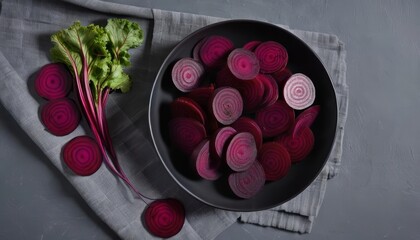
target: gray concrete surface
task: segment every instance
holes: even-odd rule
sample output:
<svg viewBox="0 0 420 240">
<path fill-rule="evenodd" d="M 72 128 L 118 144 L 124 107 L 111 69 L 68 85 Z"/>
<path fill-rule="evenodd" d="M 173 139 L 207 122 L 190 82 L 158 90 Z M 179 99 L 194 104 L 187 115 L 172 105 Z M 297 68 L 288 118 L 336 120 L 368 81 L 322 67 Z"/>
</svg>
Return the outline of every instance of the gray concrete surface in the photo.
<svg viewBox="0 0 420 240">
<path fill-rule="evenodd" d="M 170 1 L 156 0 L 107 0 L 147 7 L 233 18 L 255 18 L 288 25 L 293 28 L 337 34 L 346 44 L 348 69 L 347 78 L 350 89 L 349 114 L 344 146 L 343 163 L 340 174 L 329 182 L 324 203 L 313 227 L 312 233 L 303 235 L 237 223 L 220 235 L 218 239 L 306 239 L 311 240 L 350 239 L 420 239 L 420 128 L 418 124 L 420 117 L 420 1 L 370 0 L 339 1 L 323 0 L 268 0 L 264 1 L 234 0 L 174 0 Z M 0 239 L 117 239 L 116 235 L 96 217 L 65 179 L 59 175 L 43 154 L 28 138 L 4 109 L 0 106 Z"/>
</svg>

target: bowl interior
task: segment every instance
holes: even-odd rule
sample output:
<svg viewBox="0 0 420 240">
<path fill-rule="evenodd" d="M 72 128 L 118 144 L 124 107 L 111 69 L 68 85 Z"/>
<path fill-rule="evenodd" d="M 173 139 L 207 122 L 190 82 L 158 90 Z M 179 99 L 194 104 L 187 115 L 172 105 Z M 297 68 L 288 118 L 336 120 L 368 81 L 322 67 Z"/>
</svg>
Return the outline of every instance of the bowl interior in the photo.
<svg viewBox="0 0 420 240">
<path fill-rule="evenodd" d="M 177 183 L 193 196 L 205 203 L 218 208 L 236 211 L 253 211 L 266 209 L 276 206 L 289 200 L 304 190 L 319 174 L 326 162 L 332 148 L 335 136 L 337 121 L 337 104 L 334 90 L 327 71 L 315 53 L 302 41 L 288 31 L 271 24 L 250 20 L 230 20 L 205 27 L 193 33 L 180 42 L 167 57 L 157 75 L 151 95 L 149 110 L 149 121 L 151 133 L 157 152 L 165 167 Z M 227 37 L 233 41 L 236 47 L 241 47 L 247 42 L 253 40 L 267 41 L 271 40 L 276 41 L 284 45 L 288 52 L 289 56 L 288 66 L 293 73 L 299 72 L 308 76 L 313 80 L 316 90 L 316 97 L 315 104 L 321 105 L 321 111 L 312 128 L 315 138 L 315 147 L 309 156 L 301 162 L 293 165 L 287 175 L 279 181 L 267 182 L 261 191 L 251 199 L 240 199 L 234 196 L 227 183 L 227 175 L 216 181 L 202 180 L 193 175 L 189 167 L 189 161 L 187 157 L 179 154 L 171 146 L 168 134 L 169 106 L 173 99 L 183 94 L 174 87 L 171 78 L 171 70 L 173 65 L 178 59 L 191 56 L 194 45 L 203 38 L 212 35 L 221 35 Z"/>
</svg>

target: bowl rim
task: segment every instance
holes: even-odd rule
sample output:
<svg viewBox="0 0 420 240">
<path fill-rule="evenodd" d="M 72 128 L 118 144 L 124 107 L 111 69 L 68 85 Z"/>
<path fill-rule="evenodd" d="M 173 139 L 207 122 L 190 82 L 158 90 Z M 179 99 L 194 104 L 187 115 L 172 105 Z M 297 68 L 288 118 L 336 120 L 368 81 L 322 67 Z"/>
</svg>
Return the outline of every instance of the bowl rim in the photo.
<svg viewBox="0 0 420 240">
<path fill-rule="evenodd" d="M 336 91 L 329 72 L 327 70 L 324 63 L 316 52 L 305 42 L 288 29 L 287 29 L 275 24 L 263 21 L 250 19 L 230 19 L 228 20 L 224 20 L 204 26 L 192 32 L 179 41 L 166 56 L 155 76 L 153 85 L 150 92 L 148 108 L 148 114 L 149 132 L 153 143 L 154 149 L 158 156 L 161 163 L 172 178 L 177 184 L 190 195 L 201 202 L 218 209 L 239 212 L 247 212 L 267 210 L 285 203 L 296 197 L 308 188 L 322 172 L 327 164 L 328 160 L 330 157 L 338 136 L 338 120 L 339 110 Z M 306 47 L 316 58 L 320 63 L 327 75 L 333 91 L 336 114 L 334 124 L 335 132 L 331 147 L 329 150 L 325 160 L 319 170 L 310 180 L 307 185 L 294 194 L 291 195 L 282 202 L 277 203 L 264 206 L 265 207 L 256 207 L 254 206 L 247 209 L 231 207 L 227 207 L 209 202 L 195 194 L 181 183 L 178 179 L 171 171 L 163 159 L 155 140 L 155 135 L 153 131 L 151 115 L 152 107 L 152 101 L 155 94 L 153 94 L 157 85 L 158 79 L 166 70 L 164 66 L 168 65 L 169 57 L 185 42 L 189 40 L 193 36 L 214 27 L 225 24 L 234 23 L 245 23 L 262 24 L 279 29 L 287 33 L 296 41 L 298 41 Z"/>
</svg>

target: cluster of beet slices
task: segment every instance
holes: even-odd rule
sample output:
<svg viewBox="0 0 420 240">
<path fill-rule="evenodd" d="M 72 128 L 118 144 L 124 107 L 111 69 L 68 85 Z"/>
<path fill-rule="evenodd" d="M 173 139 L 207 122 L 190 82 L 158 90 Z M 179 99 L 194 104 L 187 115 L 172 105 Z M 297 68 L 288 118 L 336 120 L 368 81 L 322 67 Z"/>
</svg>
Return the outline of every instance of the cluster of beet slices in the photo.
<svg viewBox="0 0 420 240">
<path fill-rule="evenodd" d="M 34 83 L 36 94 L 49 101 L 42 105 L 40 112 L 40 117 L 41 121 L 47 130 L 52 134 L 56 136 L 64 136 L 69 134 L 75 130 L 81 121 L 81 114 L 76 104 L 72 99 L 68 97 L 69 93 L 72 89 L 73 83 L 73 79 L 66 66 L 59 63 L 50 63 L 41 68 Z M 102 155 L 98 146 L 95 140 L 88 136 L 78 136 L 69 141 L 62 149 L 63 159 L 67 166 L 76 174 L 82 176 L 86 176 L 91 175 L 99 169 L 102 163 Z"/>
<path fill-rule="evenodd" d="M 40 109 L 41 121 L 47 130 L 52 134 L 56 136 L 64 136 L 69 134 L 77 128 L 81 119 L 81 114 L 74 101 L 68 95 L 72 88 L 73 78 L 67 69 L 65 65 L 58 63 L 50 63 L 41 68 L 35 80 L 35 90 L 37 94 L 48 101 Z M 179 200 L 171 198 L 155 200 L 147 206 L 143 214 L 145 226 L 150 233 L 158 237 L 167 238 L 177 234 L 182 229 L 185 219 L 185 210 L 182 204 Z M 95 140 L 89 136 L 85 135 L 75 137 L 65 144 L 62 150 L 62 156 L 65 163 L 74 173 L 80 176 L 89 176 L 96 172 L 101 166 L 103 159 L 103 153 Z"/>
<path fill-rule="evenodd" d="M 218 180 L 222 174 L 229 174 L 228 183 L 233 193 L 240 198 L 251 198 L 263 187 L 266 181 L 275 181 L 285 176 L 292 164 L 305 159 L 313 149 L 314 136 L 310 128 L 320 111 L 320 106 L 314 105 L 315 97 L 315 88 L 310 78 L 301 73 L 293 73 L 287 68 L 288 54 L 284 46 L 274 41 L 250 41 L 240 48 L 236 48 L 230 39 L 222 36 L 214 35 L 202 39 L 193 49 L 192 56 L 179 59 L 172 69 L 172 80 L 176 88 L 183 93 L 171 103 L 170 108 L 172 117 L 168 124 L 171 141 L 176 150 L 189 157 L 193 170 L 205 180 Z"/>
</svg>

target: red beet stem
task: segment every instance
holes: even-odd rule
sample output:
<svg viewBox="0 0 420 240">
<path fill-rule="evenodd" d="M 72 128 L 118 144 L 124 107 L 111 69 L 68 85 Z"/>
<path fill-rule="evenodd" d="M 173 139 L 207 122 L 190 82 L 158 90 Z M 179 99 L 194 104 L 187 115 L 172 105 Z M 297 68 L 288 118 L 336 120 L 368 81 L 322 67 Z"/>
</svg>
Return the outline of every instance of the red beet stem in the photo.
<svg viewBox="0 0 420 240">
<path fill-rule="evenodd" d="M 228 55 L 227 62 L 228 67 L 234 76 L 239 79 L 244 80 L 250 80 L 256 77 L 260 69 L 259 62 L 254 53 L 250 51 L 245 49 L 239 48 L 235 49 Z"/>
<path fill-rule="evenodd" d="M 212 97 L 211 104 L 211 110 L 213 114 L 217 121 L 224 125 L 228 125 L 232 123 L 238 119 L 241 115 L 243 110 L 243 101 L 239 91 L 231 87 L 223 87 L 216 89 Z"/>
<path fill-rule="evenodd" d="M 239 172 L 230 174 L 228 178 L 228 182 L 231 189 L 233 193 L 237 196 L 241 198 L 248 199 L 254 196 L 261 190 L 264 185 L 265 181 L 265 176 L 264 169 L 258 161 L 255 161 L 251 167 L 247 170 L 243 172 Z"/>
<path fill-rule="evenodd" d="M 264 169 L 266 180 L 271 181 L 278 180 L 285 176 L 288 172 L 291 166 L 291 161 L 290 156 L 286 148 L 279 143 L 275 142 L 268 142 L 264 143 L 258 154 L 258 159 Z"/>
<path fill-rule="evenodd" d="M 188 92 L 198 87 L 201 81 L 200 81 L 204 73 L 204 69 L 202 65 L 197 61 L 191 58 L 182 58 L 176 62 L 172 69 L 172 74 L 171 74 L 173 82 L 177 89 L 183 92 Z"/>
<path fill-rule="evenodd" d="M 295 119 L 294 113 L 293 109 L 288 106 L 284 101 L 279 101 L 269 106 L 264 108 L 257 112 L 256 117 L 256 121 L 260 128 L 264 137 L 273 137 L 278 135 L 289 130 L 293 126 Z"/>
<path fill-rule="evenodd" d="M 72 88 L 72 83 L 73 79 L 70 73 L 65 65 L 60 63 L 51 63 L 42 67 L 39 72 L 35 80 L 35 90 L 38 95 L 48 100 L 50 100 L 62 98 L 68 95 Z"/>
<path fill-rule="evenodd" d="M 215 158 L 211 157 L 209 147 L 209 140 L 205 139 L 194 149 L 194 150 L 191 155 L 191 160 L 193 164 L 195 169 L 199 176 L 207 180 L 215 180 L 219 178 L 220 176 L 220 172 L 218 171 L 220 166 L 221 160 L 221 158 Z"/>
<path fill-rule="evenodd" d="M 300 73 L 296 73 L 289 78 L 285 84 L 283 91 L 284 98 L 288 105 L 294 109 L 299 110 L 305 109 L 313 104 L 315 100 L 315 88 L 310 78 L 305 75 Z"/>
<path fill-rule="evenodd" d="M 288 59 L 288 55 L 287 51 L 284 46 L 277 42 L 271 41 L 267 41 L 258 45 L 254 52 L 260 62 L 260 71 L 263 73 L 272 73 L 278 71 L 282 69 L 287 65 Z"/>
<path fill-rule="evenodd" d="M 64 145 L 62 153 L 63 153 L 63 159 L 67 166 L 76 174 L 82 176 L 87 176 L 91 175 L 97 171 L 101 167 L 103 157 L 101 153 L 100 149 L 95 140 L 88 136 L 79 136 L 74 138 Z"/>
<path fill-rule="evenodd" d="M 237 171 L 244 171 L 248 169 L 255 161 L 257 156 L 257 150 L 255 140 L 252 134 L 247 132 L 242 132 L 235 135 L 230 142 L 227 148 L 226 153 L 226 160 L 227 164 L 232 170 Z"/>
<path fill-rule="evenodd" d="M 170 198 L 166 199 L 162 199 L 156 200 L 149 204 L 144 211 L 143 216 L 144 221 L 146 229 L 153 235 L 157 237 L 164 238 L 169 238 L 179 233 L 182 228 L 184 224 L 185 218 L 185 210 L 182 203 L 178 200 Z"/>
<path fill-rule="evenodd" d="M 233 50 L 234 46 L 231 40 L 222 36 L 214 35 L 207 38 L 201 47 L 199 54 L 200 58 L 204 65 L 208 68 L 215 68 L 221 66 L 225 61 L 227 56 L 231 50 Z"/>
<path fill-rule="evenodd" d="M 63 136 L 68 134 L 72 132 L 76 129 L 79 124 L 81 118 L 81 114 L 75 103 L 71 99 L 65 98 L 60 99 L 55 99 L 48 102 L 42 107 L 41 112 L 41 120 L 44 125 L 49 132 L 57 136 Z"/>
<path fill-rule="evenodd" d="M 175 118 L 169 121 L 170 138 L 172 142 L 176 149 L 189 156 L 195 148 L 206 136 L 206 132 L 204 126 L 199 122 L 193 119 L 189 118 Z"/>
<path fill-rule="evenodd" d="M 302 130 L 301 134 L 293 138 L 292 134 L 286 134 L 281 136 L 276 139 L 276 141 L 283 145 L 286 148 L 290 155 L 292 163 L 298 162 L 303 160 L 304 159 L 309 155 L 313 148 L 314 144 L 314 136 L 311 130 L 311 129 L 306 127 Z"/>
</svg>

